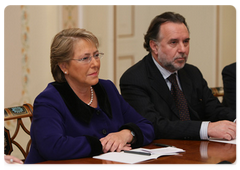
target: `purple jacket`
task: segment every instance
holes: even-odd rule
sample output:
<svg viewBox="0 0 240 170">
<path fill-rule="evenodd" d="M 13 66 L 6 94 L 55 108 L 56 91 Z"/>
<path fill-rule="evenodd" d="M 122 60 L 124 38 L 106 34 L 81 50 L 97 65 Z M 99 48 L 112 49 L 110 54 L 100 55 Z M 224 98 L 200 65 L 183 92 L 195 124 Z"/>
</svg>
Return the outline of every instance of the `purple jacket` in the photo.
<svg viewBox="0 0 240 170">
<path fill-rule="evenodd" d="M 134 148 L 149 144 L 154 138 L 154 131 L 151 123 L 135 111 L 121 96 L 112 82 L 107 80 L 99 80 L 99 83 L 93 87 L 96 93 L 98 100 L 98 108 L 92 108 L 80 100 L 67 83 L 58 83 L 54 82 L 49 84 L 45 90 L 36 97 L 34 104 L 33 119 L 31 127 L 31 135 L 32 141 L 31 148 L 25 163 L 36 163 L 51 160 L 60 160 L 73 159 L 87 157 L 91 157 L 102 153 L 102 146 L 99 139 L 110 133 L 119 131 L 123 129 L 129 129 L 135 132 L 137 141 L 131 146 Z"/>
</svg>

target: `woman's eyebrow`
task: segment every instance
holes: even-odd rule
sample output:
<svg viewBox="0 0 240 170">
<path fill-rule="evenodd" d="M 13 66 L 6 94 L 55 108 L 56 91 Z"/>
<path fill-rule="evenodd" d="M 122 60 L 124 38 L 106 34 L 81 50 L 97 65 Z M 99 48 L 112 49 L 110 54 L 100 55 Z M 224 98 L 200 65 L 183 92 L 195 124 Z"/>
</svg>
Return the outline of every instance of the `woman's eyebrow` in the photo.
<svg viewBox="0 0 240 170">
<path fill-rule="evenodd" d="M 95 52 L 92 53 L 95 54 L 99 52 L 97 49 Z M 91 55 L 91 53 L 86 53 L 83 55 Z"/>
</svg>

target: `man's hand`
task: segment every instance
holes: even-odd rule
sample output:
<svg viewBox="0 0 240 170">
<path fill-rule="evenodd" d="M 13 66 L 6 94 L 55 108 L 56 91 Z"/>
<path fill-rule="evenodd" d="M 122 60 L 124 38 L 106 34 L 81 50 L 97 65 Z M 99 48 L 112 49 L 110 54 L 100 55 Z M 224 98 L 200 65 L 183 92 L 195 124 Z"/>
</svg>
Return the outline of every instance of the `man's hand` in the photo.
<svg viewBox="0 0 240 170">
<path fill-rule="evenodd" d="M 231 140 L 236 138 L 236 123 L 231 122 L 231 121 L 224 120 L 222 121 L 214 122 L 210 122 L 208 126 L 208 136 L 210 137 L 222 139 Z"/>
</svg>

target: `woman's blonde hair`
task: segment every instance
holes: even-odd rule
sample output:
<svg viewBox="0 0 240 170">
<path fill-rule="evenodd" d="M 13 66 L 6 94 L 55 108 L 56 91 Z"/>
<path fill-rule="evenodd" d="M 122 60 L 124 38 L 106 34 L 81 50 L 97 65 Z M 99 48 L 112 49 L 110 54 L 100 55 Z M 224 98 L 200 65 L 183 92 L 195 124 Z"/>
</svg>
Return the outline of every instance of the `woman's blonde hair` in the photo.
<svg viewBox="0 0 240 170">
<path fill-rule="evenodd" d="M 58 82 L 66 82 L 64 74 L 60 68 L 58 64 L 64 62 L 69 62 L 72 58 L 74 55 L 74 46 L 77 41 L 81 39 L 83 39 L 92 42 L 98 49 L 99 44 L 98 40 L 95 35 L 94 36 L 91 32 L 84 30 L 86 29 L 75 28 L 71 28 L 69 29 L 65 29 L 60 32 L 54 37 L 51 47 L 51 52 L 50 56 L 51 68 L 52 75 L 55 81 Z"/>
</svg>

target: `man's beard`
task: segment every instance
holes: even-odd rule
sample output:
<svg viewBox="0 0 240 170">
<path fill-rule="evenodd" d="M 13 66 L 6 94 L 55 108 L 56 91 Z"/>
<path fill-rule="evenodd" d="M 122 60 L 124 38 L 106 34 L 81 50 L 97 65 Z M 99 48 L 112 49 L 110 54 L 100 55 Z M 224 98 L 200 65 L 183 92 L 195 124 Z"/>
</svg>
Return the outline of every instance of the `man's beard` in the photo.
<svg viewBox="0 0 240 170">
<path fill-rule="evenodd" d="M 174 58 L 173 60 L 169 61 L 166 60 L 167 57 L 165 53 L 164 55 L 162 52 L 162 54 L 158 54 L 158 60 L 162 65 L 164 68 L 172 72 L 178 71 L 179 70 L 184 67 L 184 66 L 187 61 L 188 56 L 185 54 L 179 55 L 175 57 Z M 184 59 L 183 61 L 178 61 L 177 63 L 174 61 L 181 58 L 185 58 Z M 181 65 L 178 64 L 181 63 Z M 161 55 L 161 57 L 159 56 Z"/>
</svg>

